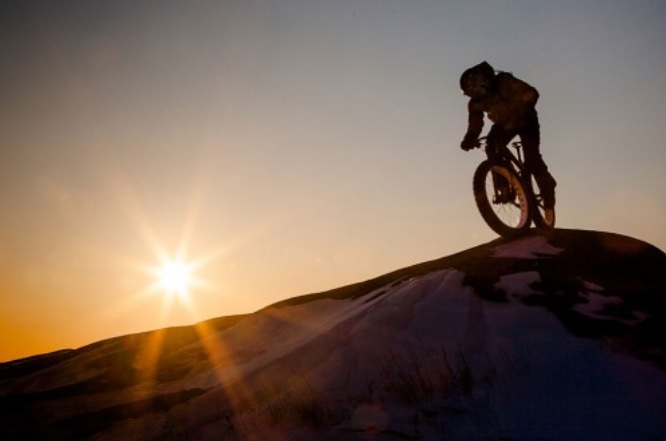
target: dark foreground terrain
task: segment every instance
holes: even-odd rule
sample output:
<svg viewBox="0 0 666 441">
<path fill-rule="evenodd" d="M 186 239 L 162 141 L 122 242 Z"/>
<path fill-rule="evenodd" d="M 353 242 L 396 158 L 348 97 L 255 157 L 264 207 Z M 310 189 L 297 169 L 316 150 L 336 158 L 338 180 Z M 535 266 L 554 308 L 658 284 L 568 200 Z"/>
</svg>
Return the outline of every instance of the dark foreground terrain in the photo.
<svg viewBox="0 0 666 441">
<path fill-rule="evenodd" d="M 367 281 L 321 293 L 292 298 L 247 315 L 224 317 L 187 327 L 165 329 L 101 341 L 76 350 L 66 350 L 0 364 L 0 426 L 3 440 L 268 440 L 412 439 L 417 440 L 653 440 L 662 439 L 666 431 L 666 254 L 649 244 L 619 235 L 589 231 L 557 230 L 512 240 L 500 239 L 448 257 L 405 268 Z"/>
</svg>

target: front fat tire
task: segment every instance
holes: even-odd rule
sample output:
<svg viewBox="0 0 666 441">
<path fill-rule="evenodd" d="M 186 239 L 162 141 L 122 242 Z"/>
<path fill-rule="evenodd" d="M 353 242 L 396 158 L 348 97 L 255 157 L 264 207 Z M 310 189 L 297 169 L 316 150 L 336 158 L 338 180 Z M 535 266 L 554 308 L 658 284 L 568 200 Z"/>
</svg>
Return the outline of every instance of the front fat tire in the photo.
<svg viewBox="0 0 666 441">
<path fill-rule="evenodd" d="M 529 229 L 531 221 L 528 193 L 516 173 L 511 169 L 486 160 L 477 167 L 473 179 L 473 188 L 476 205 L 488 226 L 501 236 L 510 237 L 518 235 Z M 493 172 L 506 178 L 516 195 L 513 203 L 499 204 L 493 202 L 494 195 Z"/>
</svg>

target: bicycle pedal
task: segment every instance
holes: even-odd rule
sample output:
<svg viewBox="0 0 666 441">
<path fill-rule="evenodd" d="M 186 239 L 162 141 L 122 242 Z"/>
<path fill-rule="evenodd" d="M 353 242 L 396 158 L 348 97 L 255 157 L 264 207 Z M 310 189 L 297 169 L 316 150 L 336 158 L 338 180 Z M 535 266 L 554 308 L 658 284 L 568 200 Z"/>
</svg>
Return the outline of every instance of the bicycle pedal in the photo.
<svg viewBox="0 0 666 441">
<path fill-rule="evenodd" d="M 493 199 L 493 202 L 497 204 L 504 204 L 513 202 L 515 199 L 515 192 L 514 192 L 510 190 L 502 190 L 496 193 Z"/>
</svg>

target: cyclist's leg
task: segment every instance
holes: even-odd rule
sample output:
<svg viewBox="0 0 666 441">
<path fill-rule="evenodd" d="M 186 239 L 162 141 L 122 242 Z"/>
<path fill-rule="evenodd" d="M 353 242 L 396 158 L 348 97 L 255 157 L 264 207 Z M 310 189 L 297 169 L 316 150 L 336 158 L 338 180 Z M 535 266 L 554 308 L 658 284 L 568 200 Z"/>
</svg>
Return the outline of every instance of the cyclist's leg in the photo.
<svg viewBox="0 0 666 441">
<path fill-rule="evenodd" d="M 513 130 L 509 130 L 497 124 L 493 124 L 487 135 L 487 143 L 488 147 L 486 150 L 489 160 L 500 161 L 499 150 L 507 145 L 509 141 L 517 135 L 517 131 Z"/>
<path fill-rule="evenodd" d="M 526 113 L 525 123 L 518 132 L 522 143 L 526 167 L 534 176 L 540 188 L 543 192 L 544 202 L 548 207 L 553 207 L 555 203 L 555 188 L 557 183 L 550 173 L 547 166 L 544 161 L 540 151 L 540 128 L 536 109 Z"/>
</svg>

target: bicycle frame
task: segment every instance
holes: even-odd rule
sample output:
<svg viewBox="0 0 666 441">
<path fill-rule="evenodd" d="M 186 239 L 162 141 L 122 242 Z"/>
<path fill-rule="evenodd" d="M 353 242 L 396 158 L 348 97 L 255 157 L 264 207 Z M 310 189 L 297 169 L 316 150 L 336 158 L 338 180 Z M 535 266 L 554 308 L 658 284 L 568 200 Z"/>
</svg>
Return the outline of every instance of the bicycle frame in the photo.
<svg viewBox="0 0 666 441">
<path fill-rule="evenodd" d="M 522 179 L 524 179 L 528 176 L 525 176 L 526 172 L 522 152 L 522 142 L 518 141 L 510 142 L 511 146 L 516 149 L 516 155 L 509 149 L 508 144 L 498 149 L 498 153 L 500 158 L 508 163 L 512 164 L 515 170 Z M 486 153 L 488 148 L 487 137 L 481 137 L 479 140 L 479 147 L 483 148 Z"/>
<path fill-rule="evenodd" d="M 475 199 L 478 207 L 484 219 L 490 227 L 501 235 L 510 236 L 527 229 L 532 222 L 538 227 L 554 228 L 555 212 L 553 207 L 546 207 L 538 182 L 533 182 L 535 177 L 525 164 L 521 141 L 510 142 L 510 146 L 515 149 L 515 153 L 510 149 L 509 144 L 501 146 L 489 155 L 487 137 L 483 137 L 478 140 L 476 147 L 483 148 L 489 158 L 477 167 L 473 178 Z M 486 182 L 488 177 L 492 177 L 492 181 Z"/>
<path fill-rule="evenodd" d="M 503 163 L 510 164 L 528 190 L 533 194 L 532 183 L 530 179 L 531 175 L 526 168 L 524 163 L 522 151 L 522 141 L 515 141 L 510 143 L 510 144 L 516 151 L 515 155 L 509 148 L 509 144 L 500 147 L 497 152 L 497 156 Z M 482 137 L 478 139 L 479 143 L 478 147 L 483 149 L 486 153 L 489 146 L 487 142 L 487 137 Z M 494 188 L 497 195 L 498 188 Z"/>
</svg>

